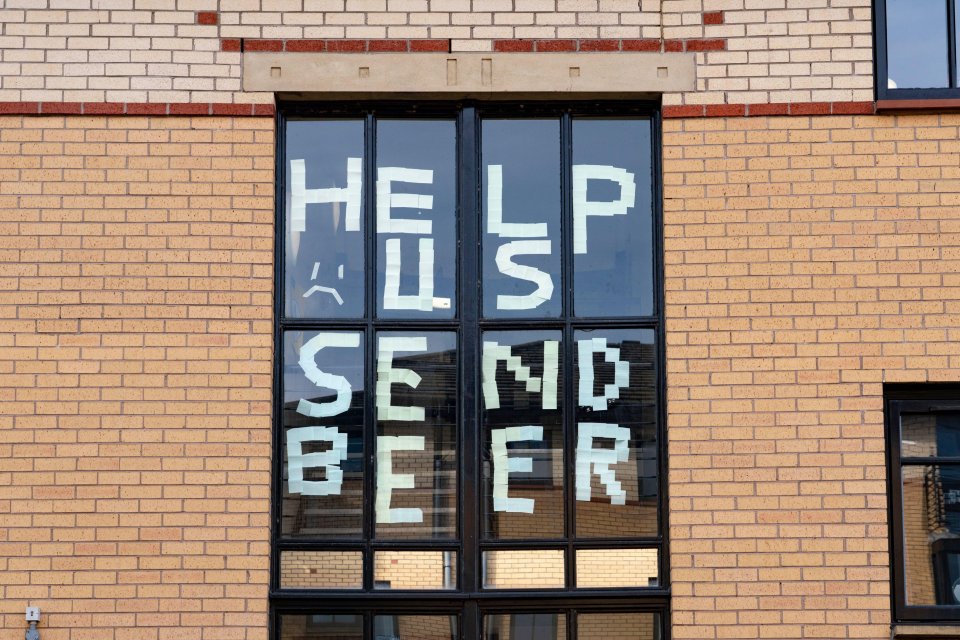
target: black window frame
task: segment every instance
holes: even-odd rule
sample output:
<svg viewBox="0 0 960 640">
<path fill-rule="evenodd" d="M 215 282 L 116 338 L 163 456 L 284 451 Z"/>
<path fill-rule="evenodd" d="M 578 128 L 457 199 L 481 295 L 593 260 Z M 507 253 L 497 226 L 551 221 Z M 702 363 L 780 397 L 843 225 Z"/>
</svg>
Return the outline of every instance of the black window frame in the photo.
<svg viewBox="0 0 960 640">
<path fill-rule="evenodd" d="M 960 64 L 957 60 L 957 0 L 946 0 L 948 82 L 954 86 L 930 88 L 902 88 L 892 89 L 888 87 L 888 61 L 886 0 L 874 0 L 873 5 L 874 76 L 876 100 L 933 100 L 960 99 L 960 77 L 958 77 L 958 68 Z"/>
<path fill-rule="evenodd" d="M 932 383 L 927 385 L 904 384 L 888 384 L 884 386 L 884 412 L 887 456 L 888 508 L 890 516 L 889 534 L 891 579 L 891 600 L 894 622 L 960 622 L 960 605 L 911 605 L 906 602 L 906 580 L 902 476 L 901 469 L 906 466 L 949 465 L 960 469 L 960 457 L 939 457 L 935 456 L 915 457 L 901 456 L 901 415 L 905 413 L 915 414 L 920 413 L 933 414 L 946 411 L 955 412 L 960 411 L 960 385 Z"/>
<path fill-rule="evenodd" d="M 567 640 L 576 640 L 576 613 L 647 612 L 659 614 L 658 638 L 669 639 L 670 609 L 666 424 L 666 376 L 663 275 L 662 130 L 659 103 L 637 101 L 463 101 L 279 102 L 277 111 L 275 179 L 273 449 L 270 584 L 270 635 L 278 639 L 281 614 L 363 614 L 364 639 L 373 639 L 373 616 L 384 614 L 456 615 L 460 639 L 482 639 L 484 614 L 556 612 L 567 615 Z M 655 335 L 658 535 L 649 539 L 568 539 L 564 542 L 535 540 L 483 541 L 479 374 L 474 376 L 475 388 L 467 388 L 463 379 L 468 357 L 478 354 L 484 330 L 561 329 L 565 340 L 573 341 L 574 330 L 585 329 L 652 329 Z M 458 335 L 458 437 L 460 441 L 458 515 L 459 536 L 455 541 L 364 540 L 360 542 L 285 540 L 281 538 L 283 437 L 282 348 L 285 330 L 364 330 L 368 350 L 375 331 L 450 331 Z M 572 158 L 570 117 L 648 117 L 651 127 L 653 314 L 644 317 L 578 318 L 571 313 L 560 318 L 530 319 L 484 319 L 482 315 L 481 266 L 480 117 L 561 117 L 566 167 Z M 457 228 L 458 250 L 456 315 L 451 319 L 376 319 L 376 273 L 370 261 L 376 254 L 376 237 L 366 222 L 366 310 L 364 319 L 297 319 L 284 317 L 284 278 L 285 132 L 288 118 L 367 118 L 366 132 L 374 117 L 455 117 L 457 134 Z M 376 590 L 374 584 L 372 550 L 422 550 L 457 550 L 457 589 L 452 591 Z M 481 549 L 565 549 L 565 587 L 561 589 L 483 589 Z M 575 588 L 576 549 L 656 547 L 658 554 L 658 586 L 631 588 Z M 349 590 L 280 588 L 281 550 L 363 550 L 363 590 Z M 567 305 L 572 305 L 573 253 L 564 250 L 562 286 Z M 364 135 L 364 163 L 375 163 L 375 136 Z M 364 183 L 367 217 L 373 210 L 373 185 Z M 366 472 L 364 481 L 366 500 L 372 500 L 373 473 Z M 563 379 L 572 379 L 573 358 L 564 358 Z M 467 287 L 476 287 L 476 302 L 465 305 Z M 365 400 L 367 415 L 374 415 L 372 391 Z M 572 477 L 573 459 L 568 455 L 564 473 Z M 563 185 L 564 200 L 570 202 L 569 179 Z M 565 384 L 564 395 L 573 395 L 573 384 Z M 574 517 L 573 509 L 567 509 L 568 527 Z M 370 460 L 372 447 L 364 452 Z"/>
</svg>

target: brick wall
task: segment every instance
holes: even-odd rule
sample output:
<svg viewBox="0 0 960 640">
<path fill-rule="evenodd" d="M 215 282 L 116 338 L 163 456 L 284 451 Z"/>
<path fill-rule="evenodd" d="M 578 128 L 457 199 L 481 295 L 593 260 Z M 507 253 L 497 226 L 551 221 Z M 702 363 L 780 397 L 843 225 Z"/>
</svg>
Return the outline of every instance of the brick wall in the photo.
<svg viewBox="0 0 960 640">
<path fill-rule="evenodd" d="M 41 605 L 43 640 L 266 639 L 269 540 L 270 410 L 272 340 L 273 120 L 260 118 L 13 117 L 0 117 L 0 283 L 0 630 L 2 640 L 22 639 L 24 606 Z"/>
<path fill-rule="evenodd" d="M 957 115 L 718 119 L 666 120 L 664 143 L 666 299 L 669 414 L 671 550 L 674 638 L 889 637 L 890 612 L 882 383 L 888 382 L 959 381 L 960 369 L 960 222 L 956 215 L 960 154 Z"/>
<path fill-rule="evenodd" d="M 0 102 L 67 102 L 254 103 L 273 102 L 270 94 L 241 92 L 241 38 L 253 49 L 257 40 L 351 41 L 350 51 L 359 40 L 440 40 L 453 51 L 489 51 L 517 39 L 549 41 L 539 49 L 565 50 L 581 39 L 580 50 L 607 50 L 614 40 L 627 39 L 645 50 L 696 51 L 698 84 L 696 93 L 665 95 L 664 104 L 693 104 L 872 101 L 872 29 L 869 0 L 250 0 L 157 0 L 144 4 L 130 0 L 79 0 L 66 4 L 51 0 L 7 0 L 0 9 Z"/>
</svg>

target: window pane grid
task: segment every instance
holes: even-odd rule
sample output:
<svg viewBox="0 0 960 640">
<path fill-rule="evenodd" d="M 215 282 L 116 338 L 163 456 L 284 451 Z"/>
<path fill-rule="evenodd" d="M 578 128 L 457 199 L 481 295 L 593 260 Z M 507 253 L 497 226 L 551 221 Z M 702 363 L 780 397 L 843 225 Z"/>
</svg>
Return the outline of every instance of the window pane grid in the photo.
<svg viewBox="0 0 960 640">
<path fill-rule="evenodd" d="M 540 536 L 532 540 L 487 540 L 477 547 L 469 541 L 471 534 L 462 528 L 472 517 L 465 514 L 464 509 L 476 509 L 475 501 L 455 493 L 456 516 L 452 530 L 449 525 L 441 525 L 442 536 L 451 536 L 443 543 L 443 538 L 427 539 L 419 535 L 409 539 L 402 537 L 394 539 L 381 537 L 386 532 L 378 522 L 379 507 L 374 497 L 377 493 L 377 467 L 385 468 L 375 452 L 383 450 L 381 438 L 393 438 L 398 445 L 412 445 L 414 439 L 422 437 L 426 440 L 427 432 L 415 433 L 414 427 L 403 420 L 394 427 L 373 429 L 370 425 L 377 424 L 378 406 L 376 398 L 377 372 L 380 362 L 380 337 L 414 338 L 414 332 L 451 333 L 453 337 L 453 353 L 456 360 L 453 393 L 458 402 L 453 425 L 459 425 L 443 438 L 455 446 L 450 460 L 457 460 L 451 487 L 455 488 L 475 482 L 470 475 L 464 476 L 466 466 L 462 466 L 462 453 L 456 453 L 474 437 L 471 414 L 480 409 L 471 405 L 470 394 L 477 393 L 478 402 L 482 394 L 479 382 L 479 366 L 482 354 L 482 334 L 486 332 L 533 331 L 558 331 L 561 337 L 562 382 L 577 381 L 569 375 L 574 369 L 574 355 L 577 348 L 574 336 L 576 332 L 626 329 L 659 333 L 660 326 L 655 295 L 653 306 L 645 316 L 627 312 L 619 316 L 574 317 L 569 313 L 573 308 L 573 288 L 567 284 L 573 273 L 572 240 L 570 183 L 569 170 L 572 160 L 570 140 L 572 121 L 569 110 L 560 110 L 559 118 L 565 143 L 561 145 L 561 164 L 567 168 L 562 177 L 563 222 L 558 239 L 561 247 L 554 247 L 554 252 L 559 251 L 563 267 L 556 276 L 563 312 L 552 319 L 531 317 L 478 318 L 462 307 L 476 303 L 467 299 L 468 293 L 456 292 L 452 296 L 434 295 L 432 302 L 435 311 L 444 304 L 435 298 L 451 298 L 450 318 L 427 317 L 385 317 L 379 310 L 386 300 L 381 294 L 388 284 L 385 279 L 383 267 L 388 259 L 383 242 L 378 242 L 377 230 L 378 220 L 377 201 L 384 193 L 375 186 L 375 174 L 379 168 L 377 136 L 378 124 L 384 123 L 371 113 L 364 120 L 364 139 L 362 203 L 361 208 L 365 228 L 364 237 L 364 313 L 358 318 L 297 317 L 287 313 L 288 306 L 283 300 L 285 287 L 280 288 L 280 311 L 277 315 L 278 336 L 293 332 L 309 334 L 352 332 L 360 334 L 364 373 L 359 402 L 365 426 L 363 430 L 362 445 L 363 456 L 368 458 L 362 465 L 363 473 L 364 499 L 361 538 L 331 535 L 322 539 L 299 539 L 276 537 L 275 552 L 288 555 L 286 561 L 289 590 L 301 593 L 315 590 L 325 598 L 336 597 L 336 590 L 325 590 L 322 580 L 309 554 L 361 552 L 362 562 L 362 592 L 370 595 L 354 595 L 355 606 L 363 621 L 362 638 L 403 637 L 390 635 L 396 627 L 379 625 L 374 621 L 375 612 L 368 610 L 374 603 L 397 593 L 397 588 L 387 585 L 386 566 L 378 567 L 376 558 L 380 557 L 394 561 L 417 557 L 417 554 L 441 554 L 442 568 L 449 576 L 441 575 L 442 587 L 435 586 L 436 580 L 425 586 L 411 586 L 415 590 L 425 589 L 432 591 L 455 588 L 460 591 L 444 595 L 450 606 L 457 607 L 456 602 L 471 602 L 472 595 L 480 584 L 470 579 L 470 566 L 481 560 L 481 555 L 490 552 L 555 549 L 562 553 L 562 577 L 560 589 L 573 597 L 577 592 L 575 561 L 578 553 L 586 551 L 650 550 L 658 557 L 662 536 L 636 535 L 628 537 L 578 537 L 574 535 L 574 520 L 576 512 L 576 499 L 573 481 L 576 466 L 574 457 L 577 441 L 576 401 L 573 390 L 559 389 L 559 400 L 563 438 L 563 453 L 566 457 L 561 463 L 565 510 L 563 535 L 559 537 Z M 472 267 L 464 263 L 482 255 L 467 251 L 455 259 L 453 281 L 463 283 L 462 274 L 469 276 Z M 394 498 L 389 507 L 402 511 L 417 510 L 423 511 L 423 518 L 432 522 L 435 514 L 427 506 L 399 501 Z M 409 407 L 424 401 L 414 393 L 402 394 L 406 390 L 401 383 L 394 382 L 393 389 L 399 393 L 396 406 Z M 469 238 L 471 232 L 465 228 L 463 213 L 463 193 L 452 196 L 460 205 L 461 217 L 454 217 L 455 232 L 457 238 Z M 399 350 L 397 369 L 414 370 L 418 361 L 407 351 Z M 658 402 L 639 404 L 636 410 L 655 416 L 652 429 L 657 430 Z M 601 432 L 593 439 L 601 443 L 600 449 L 621 447 L 620 440 L 610 437 L 608 443 L 605 433 Z M 408 461 L 396 457 L 394 476 L 401 476 L 411 469 Z M 423 244 L 414 243 L 411 248 L 401 242 L 401 252 L 404 262 L 408 253 L 416 254 L 418 248 L 423 255 Z M 610 489 L 608 493 L 604 493 L 606 485 L 602 483 L 589 489 L 597 496 L 619 495 L 619 489 Z M 652 365 L 648 368 L 652 375 L 649 389 L 654 398 L 657 394 L 656 367 Z M 416 297 L 417 291 L 401 281 L 399 295 Z M 404 188 L 393 193 L 415 192 L 416 182 L 396 182 Z M 625 589 L 618 590 L 618 597 L 630 597 L 631 593 L 642 593 L 632 588 L 642 585 L 631 585 Z M 570 640 L 575 637 L 576 622 L 571 620 L 569 632 L 562 635 Z M 330 478 L 322 473 L 314 476 L 312 482 L 329 482 Z M 401 479 L 397 482 L 394 496 L 408 489 L 400 487 L 407 481 Z M 654 515 L 662 509 L 658 492 L 653 495 L 656 503 Z M 328 453 L 336 448 L 319 447 L 317 451 L 308 451 L 303 453 Z M 465 189 L 466 177 L 458 176 L 457 189 Z M 425 477 L 425 469 L 415 469 L 412 475 L 418 478 Z M 473 632 L 464 628 L 457 633 L 474 639 Z M 344 596 L 357 585 L 342 586 Z M 300 570 L 298 577 L 291 578 L 291 567 Z M 276 606 L 278 611 L 283 611 L 282 599 L 277 599 Z M 454 559 L 452 565 L 442 558 L 446 553 Z M 405 210 L 397 218 L 407 219 L 410 212 Z M 458 138 L 457 145 L 475 144 Z M 524 454 L 533 451 L 527 444 L 527 449 L 517 450 Z M 602 354 L 598 367 L 606 367 Z M 290 482 L 288 472 L 280 484 Z M 472 376 L 476 376 L 476 390 L 468 388 L 474 385 Z M 461 160 L 466 156 L 461 149 L 457 154 Z M 458 131 L 470 130 L 461 123 Z M 411 602 L 412 610 L 423 606 Z M 658 534 L 658 526 L 654 520 L 653 531 Z M 546 459 L 538 463 L 535 458 L 533 464 L 547 464 Z M 596 589 L 596 585 L 586 585 L 585 589 Z M 660 464 L 656 456 L 652 459 L 656 466 Z M 275 569 L 285 562 L 275 561 Z M 348 442 L 346 449 L 349 454 L 352 445 Z M 624 118 L 623 121 L 636 121 L 636 118 Z M 654 351 L 663 348 L 654 343 Z M 523 295 L 516 290 L 509 295 Z M 653 233 L 651 220 L 648 233 Z M 315 627 L 325 621 L 316 620 Z M 508 450 L 513 452 L 513 446 L 508 444 Z M 517 486 L 524 487 L 521 478 Z M 289 614 L 283 613 L 279 618 L 285 618 Z M 486 237 L 482 229 L 479 237 Z M 289 215 L 284 224 L 290 224 Z M 424 557 L 421 564 L 430 561 Z M 469 381 L 465 387 L 465 374 Z M 448 637 L 456 638 L 461 636 L 456 634 Z M 466 398 L 465 405 L 459 401 Z M 318 610 L 323 609 L 317 601 Z M 478 337 L 471 340 L 470 334 Z M 511 488 L 517 481 L 514 477 Z"/>
</svg>

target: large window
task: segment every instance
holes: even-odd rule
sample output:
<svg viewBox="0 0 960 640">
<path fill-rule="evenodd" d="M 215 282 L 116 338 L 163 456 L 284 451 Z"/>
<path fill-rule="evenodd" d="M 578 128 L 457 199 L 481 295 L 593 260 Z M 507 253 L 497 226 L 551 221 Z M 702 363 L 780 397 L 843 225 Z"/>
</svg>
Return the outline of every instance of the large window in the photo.
<svg viewBox="0 0 960 640">
<path fill-rule="evenodd" d="M 658 123 L 653 110 L 614 105 L 569 107 L 376 105 L 365 108 L 284 108 L 280 115 L 277 342 L 277 436 L 272 601 L 277 639 L 355 638 L 359 640 L 650 640 L 661 637 L 668 596 L 664 548 L 662 308 L 659 284 Z"/>
<path fill-rule="evenodd" d="M 896 616 L 899 620 L 960 620 L 960 388 L 930 387 L 893 387 L 887 389 L 887 417 L 890 449 L 893 569 Z"/>
<path fill-rule="evenodd" d="M 956 0 L 879 0 L 874 2 L 875 14 L 876 78 L 878 99 L 929 99 L 960 98 L 960 81 L 957 40 L 958 36 Z"/>
</svg>

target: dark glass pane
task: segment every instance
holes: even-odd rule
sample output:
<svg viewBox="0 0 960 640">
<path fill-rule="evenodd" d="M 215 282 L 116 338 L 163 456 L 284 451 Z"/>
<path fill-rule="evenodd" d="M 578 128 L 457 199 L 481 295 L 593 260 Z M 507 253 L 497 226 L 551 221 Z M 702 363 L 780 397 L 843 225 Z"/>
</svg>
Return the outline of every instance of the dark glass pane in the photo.
<svg viewBox="0 0 960 640">
<path fill-rule="evenodd" d="M 284 589 L 362 589 L 362 551 L 318 551 L 296 550 L 294 551 L 282 551 L 280 557 L 280 586 Z"/>
<path fill-rule="evenodd" d="M 364 125 L 362 120 L 292 121 L 287 122 L 285 170 L 284 313 L 289 318 L 356 318 L 364 315 L 364 245 L 365 213 L 362 200 Z"/>
<path fill-rule="evenodd" d="M 358 614 L 284 615 L 280 616 L 280 640 L 363 640 L 363 629 L 362 616 Z"/>
<path fill-rule="evenodd" d="M 577 316 L 640 316 L 653 314 L 653 277 L 651 161 L 651 134 L 649 120 L 611 120 L 575 119 L 573 123 L 573 180 L 572 185 L 574 276 L 574 309 Z"/>
<path fill-rule="evenodd" d="M 364 377 L 363 334 L 359 332 L 291 331 L 283 335 L 283 474 L 282 535 L 315 538 L 358 537 L 362 534 L 363 479 Z"/>
<path fill-rule="evenodd" d="M 457 245 L 456 230 L 456 128 L 453 120 L 379 120 L 377 124 L 377 185 L 376 220 L 377 242 L 377 315 L 382 318 L 450 318 L 455 316 L 455 294 Z"/>
<path fill-rule="evenodd" d="M 905 587 L 907 605 L 960 605 L 960 467 L 942 466 L 904 466 L 902 472 Z"/>
<path fill-rule="evenodd" d="M 960 457 L 960 411 L 951 413 L 919 414 L 912 414 L 906 413 L 901 415 L 901 457 Z"/>
<path fill-rule="evenodd" d="M 565 584 L 564 551 L 560 549 L 523 549 L 519 550 L 494 550 L 482 552 L 482 566 L 483 588 L 488 589 L 556 589 L 563 588 Z"/>
<path fill-rule="evenodd" d="M 895 89 L 948 87 L 948 67 L 947 0 L 886 0 L 888 88 Z"/>
<path fill-rule="evenodd" d="M 374 558 L 374 587 L 379 590 L 449 590 L 456 589 L 457 573 L 457 551 L 423 551 L 376 551 Z"/>
<path fill-rule="evenodd" d="M 377 447 L 375 511 L 377 537 L 410 539 L 451 538 L 456 537 L 457 475 L 457 369 L 456 334 L 435 332 L 413 333 L 380 332 L 377 336 L 377 387 L 375 393 L 377 412 Z"/>
<path fill-rule="evenodd" d="M 563 477 L 564 473 L 562 400 L 563 390 L 559 374 L 562 369 L 562 337 L 559 331 L 484 332 L 481 370 L 482 378 L 483 470 L 483 516 L 485 537 L 497 539 L 557 538 L 564 536 Z"/>
<path fill-rule="evenodd" d="M 657 535 L 657 443 L 655 353 L 654 330 L 630 330 L 575 331 L 577 424 L 575 459 L 576 536 L 624 538 Z"/>
<path fill-rule="evenodd" d="M 625 612 L 607 612 L 600 614 L 577 614 L 577 640 L 658 640 L 661 636 L 659 625 L 659 617 L 656 613 Z"/>
<path fill-rule="evenodd" d="M 560 221 L 561 215 L 560 123 L 558 119 L 529 120 L 484 120 L 482 129 L 483 267 L 483 312 L 486 317 L 558 317 L 562 310 Z"/>
<path fill-rule="evenodd" d="M 484 616 L 483 631 L 484 640 L 566 640 L 566 615 L 562 613 L 547 612 L 545 613 L 519 613 L 488 615 Z"/>
<path fill-rule="evenodd" d="M 374 640 L 454 640 L 458 639 L 457 620 L 456 616 L 402 615 L 376 615 L 374 619 Z"/>
</svg>

